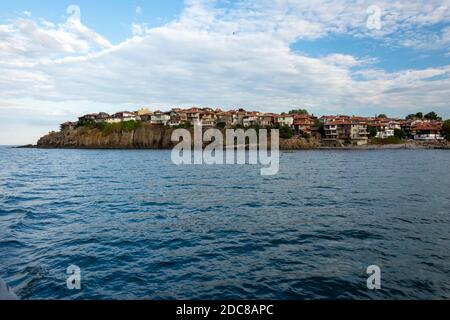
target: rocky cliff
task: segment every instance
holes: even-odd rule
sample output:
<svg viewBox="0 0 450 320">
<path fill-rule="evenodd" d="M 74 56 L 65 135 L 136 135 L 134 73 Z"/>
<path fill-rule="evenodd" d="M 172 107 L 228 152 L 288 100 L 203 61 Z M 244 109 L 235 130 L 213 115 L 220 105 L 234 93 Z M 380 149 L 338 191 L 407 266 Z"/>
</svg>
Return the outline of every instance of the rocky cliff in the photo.
<svg viewBox="0 0 450 320">
<path fill-rule="evenodd" d="M 60 132 L 53 132 L 41 138 L 37 144 L 37 148 L 77 148 L 86 149 L 90 148 L 95 149 L 171 149 L 175 144 L 171 141 L 171 137 L 173 130 L 172 128 L 144 123 L 143 123 L 135 129 L 131 130 L 121 130 L 104 133 L 106 132 L 96 128 L 88 128 L 84 127 Z M 280 139 L 280 149 L 285 150 L 309 149 L 319 147 L 320 143 L 313 139 L 309 140 L 293 138 L 294 139 Z"/>
<path fill-rule="evenodd" d="M 71 130 L 67 130 L 60 132 L 53 132 L 41 138 L 37 143 L 37 147 L 44 148 L 80 148 L 111 149 L 165 149 L 172 148 L 171 136 L 173 129 L 167 127 L 148 124 L 143 124 L 133 130 L 127 130 L 115 131 L 106 133 L 101 130 L 94 128 L 79 128 Z"/>
</svg>

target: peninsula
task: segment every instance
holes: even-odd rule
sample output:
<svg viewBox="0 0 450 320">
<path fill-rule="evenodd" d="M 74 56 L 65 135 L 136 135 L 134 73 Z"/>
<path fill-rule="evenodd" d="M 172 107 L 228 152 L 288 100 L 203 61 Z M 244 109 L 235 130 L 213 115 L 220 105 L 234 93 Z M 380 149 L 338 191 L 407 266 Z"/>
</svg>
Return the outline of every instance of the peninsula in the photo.
<svg viewBox="0 0 450 320">
<path fill-rule="evenodd" d="M 172 131 L 179 128 L 189 129 L 198 124 L 207 129 L 213 127 L 220 128 L 248 129 L 252 128 L 256 130 L 263 128 L 280 130 L 280 149 L 342 148 L 374 148 L 387 145 L 401 145 L 413 147 L 448 147 L 450 123 L 439 118 L 434 112 L 424 115 L 420 113 L 410 115 L 404 119 L 390 118 L 384 115 L 373 117 L 367 117 L 340 115 L 329 115 L 317 117 L 301 109 L 279 114 L 248 111 L 242 109 L 226 111 L 219 109 L 193 107 L 189 109 L 174 108 L 167 112 L 159 111 L 151 112 L 147 107 L 134 112 L 124 111 L 110 115 L 104 112 L 84 115 L 75 122 L 66 122 L 60 125 L 60 132 L 51 132 L 39 140 L 36 147 L 41 148 L 84 148 L 107 149 L 170 149 L 175 145 L 171 140 Z"/>
</svg>

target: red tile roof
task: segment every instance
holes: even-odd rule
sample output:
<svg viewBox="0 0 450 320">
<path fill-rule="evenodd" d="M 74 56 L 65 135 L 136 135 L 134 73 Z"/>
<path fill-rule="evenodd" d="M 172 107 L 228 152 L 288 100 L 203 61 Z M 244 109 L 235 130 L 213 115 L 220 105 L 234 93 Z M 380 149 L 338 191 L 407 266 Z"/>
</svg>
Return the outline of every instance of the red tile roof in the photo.
<svg viewBox="0 0 450 320">
<path fill-rule="evenodd" d="M 426 123 L 421 123 L 412 127 L 412 130 L 415 131 L 425 131 L 429 130 L 434 131 L 438 131 L 442 129 L 442 125 L 438 124 Z"/>
</svg>

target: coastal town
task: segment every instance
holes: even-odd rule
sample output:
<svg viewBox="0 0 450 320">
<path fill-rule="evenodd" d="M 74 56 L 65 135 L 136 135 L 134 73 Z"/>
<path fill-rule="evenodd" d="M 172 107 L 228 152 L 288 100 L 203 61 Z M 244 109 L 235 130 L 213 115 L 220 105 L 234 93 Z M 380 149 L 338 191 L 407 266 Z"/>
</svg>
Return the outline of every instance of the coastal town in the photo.
<svg viewBox="0 0 450 320">
<path fill-rule="evenodd" d="M 390 118 L 385 115 L 369 117 L 342 115 L 326 115 L 319 117 L 313 115 L 302 109 L 293 110 L 288 113 L 277 114 L 241 109 L 224 111 L 220 109 L 192 107 L 188 109 L 174 108 L 169 111 L 151 111 L 146 107 L 133 112 L 125 111 L 110 114 L 103 112 L 85 115 L 79 118 L 77 122 L 66 122 L 61 125 L 61 132 L 70 131 L 80 127 L 98 124 L 114 124 L 130 122 L 147 123 L 157 126 L 166 126 L 174 128 L 186 128 L 197 125 L 205 127 L 232 128 L 278 128 L 283 130 L 282 138 L 312 138 L 320 140 L 323 146 L 337 147 L 346 145 L 357 146 L 365 145 L 373 140 L 382 141 L 397 137 L 401 139 L 406 139 L 421 142 L 442 142 L 446 140 L 446 135 L 443 131 L 444 121 L 433 112 L 426 114 L 419 113 L 410 115 L 404 119 L 396 118 Z"/>
</svg>

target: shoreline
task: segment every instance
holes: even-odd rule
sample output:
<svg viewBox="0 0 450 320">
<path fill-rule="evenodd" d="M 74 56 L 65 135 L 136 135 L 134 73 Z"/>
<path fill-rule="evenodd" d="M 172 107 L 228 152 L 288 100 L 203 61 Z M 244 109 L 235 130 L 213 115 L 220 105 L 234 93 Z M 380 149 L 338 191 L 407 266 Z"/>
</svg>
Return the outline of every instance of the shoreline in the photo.
<svg viewBox="0 0 450 320">
<path fill-rule="evenodd" d="M 279 151 L 301 151 L 316 150 L 323 151 L 332 150 L 355 151 L 378 150 L 450 150 L 450 144 L 442 145 L 433 144 L 403 143 L 401 144 L 382 144 L 384 145 L 371 144 L 359 146 L 354 146 L 332 147 L 323 146 L 294 148 L 280 148 Z M 10 146 L 10 148 L 17 149 L 37 149 L 50 150 L 54 149 L 69 150 L 171 150 L 171 148 L 162 148 L 140 147 L 107 146 L 103 147 L 95 146 L 91 147 L 85 146 L 49 146 L 27 145 L 21 146 Z M 245 149 L 249 149 L 247 145 Z M 227 151 L 227 148 L 223 149 Z"/>
<path fill-rule="evenodd" d="M 136 150 L 140 149 L 149 150 L 169 150 L 174 148 L 179 143 L 171 141 L 174 129 L 169 127 L 143 123 L 135 128 L 127 130 L 114 130 L 110 132 L 105 132 L 97 128 L 84 127 L 64 130 L 57 132 L 52 132 L 40 138 L 36 145 L 29 144 L 18 148 L 64 149 L 82 149 L 115 150 L 119 149 L 128 150 Z M 368 140 L 369 144 L 360 145 L 344 144 L 341 140 L 333 145 L 328 145 L 322 138 L 316 137 L 307 138 L 298 136 L 290 138 L 280 138 L 279 143 L 279 150 L 293 151 L 294 150 L 375 150 L 398 149 L 450 149 L 450 144 L 446 141 L 427 141 L 399 140 L 394 142 L 381 140 Z M 203 142 L 203 147 L 207 146 L 207 142 Z M 248 141 L 245 148 L 249 149 Z M 270 149 L 270 141 L 267 141 Z M 190 132 L 192 135 L 192 128 Z"/>
</svg>

